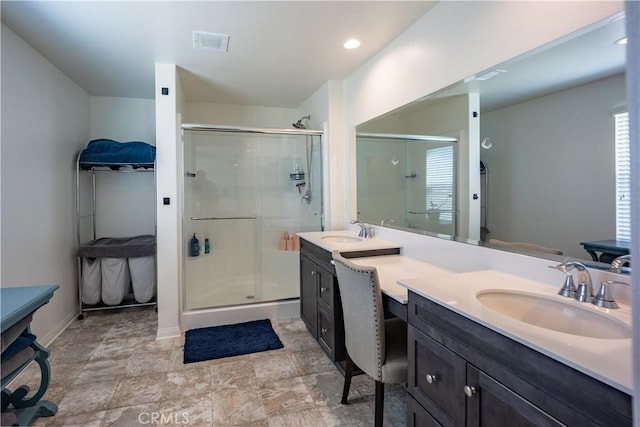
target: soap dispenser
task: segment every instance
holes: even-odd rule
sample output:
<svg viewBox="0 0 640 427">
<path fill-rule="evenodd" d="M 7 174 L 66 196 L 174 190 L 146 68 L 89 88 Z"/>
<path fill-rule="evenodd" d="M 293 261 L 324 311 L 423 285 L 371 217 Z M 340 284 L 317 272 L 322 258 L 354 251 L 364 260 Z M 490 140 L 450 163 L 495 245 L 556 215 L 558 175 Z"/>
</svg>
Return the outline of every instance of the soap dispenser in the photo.
<svg viewBox="0 0 640 427">
<path fill-rule="evenodd" d="M 194 257 L 198 256 L 199 252 L 199 242 L 196 236 L 196 233 L 194 233 L 192 238 L 190 241 L 190 256 Z"/>
</svg>

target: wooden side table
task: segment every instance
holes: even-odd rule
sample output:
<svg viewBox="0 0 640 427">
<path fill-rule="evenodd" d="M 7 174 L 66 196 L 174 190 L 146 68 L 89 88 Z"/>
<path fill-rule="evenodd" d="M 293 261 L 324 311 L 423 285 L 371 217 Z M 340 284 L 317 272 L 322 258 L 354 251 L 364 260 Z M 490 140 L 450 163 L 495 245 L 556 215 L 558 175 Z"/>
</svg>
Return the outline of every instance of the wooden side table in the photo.
<svg viewBox="0 0 640 427">
<path fill-rule="evenodd" d="M 580 243 L 591 256 L 593 261 L 598 261 L 610 264 L 616 257 L 629 254 L 630 246 L 630 241 L 608 240 L 599 240 L 597 241 L 589 241 Z M 599 251 L 601 255 L 597 255 Z"/>
<path fill-rule="evenodd" d="M 2 384 L 1 399 L 2 425 L 29 425 L 34 418 L 54 415 L 57 411 L 57 406 L 51 402 L 42 399 L 48 387 L 51 373 L 48 359 L 49 351 L 38 342 L 36 336 L 31 333 L 30 326 L 33 313 L 48 302 L 59 287 L 58 285 L 4 288 L 0 288 L 0 305 L 2 341 L 1 367 L 2 373 Z M 26 397 L 30 392 L 29 386 L 23 385 L 19 386 L 12 391 L 6 387 L 17 375 L 29 365 L 33 360 L 39 365 L 41 372 L 41 381 L 38 389 L 32 397 Z"/>
</svg>

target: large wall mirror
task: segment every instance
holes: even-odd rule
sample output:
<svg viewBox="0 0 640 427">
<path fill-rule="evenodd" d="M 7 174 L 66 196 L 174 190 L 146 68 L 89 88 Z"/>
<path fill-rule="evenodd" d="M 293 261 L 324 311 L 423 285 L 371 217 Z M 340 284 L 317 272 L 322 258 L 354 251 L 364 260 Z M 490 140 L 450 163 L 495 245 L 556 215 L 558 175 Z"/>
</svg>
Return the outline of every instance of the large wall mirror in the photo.
<svg viewBox="0 0 640 427">
<path fill-rule="evenodd" d="M 459 83 L 385 115 L 356 127 L 357 220 L 398 228 L 468 242 L 519 251 L 554 259 L 568 258 L 594 261 L 587 244 L 608 241 L 624 253 L 631 235 L 624 235 L 624 219 L 617 208 L 629 199 L 617 181 L 624 168 L 615 161 L 621 157 L 615 142 L 625 133 L 617 121 L 626 109 L 625 70 L 625 46 L 616 42 L 625 36 L 624 17 L 613 18 L 479 73 Z M 597 261 L 611 262 L 613 248 L 596 253 Z"/>
</svg>

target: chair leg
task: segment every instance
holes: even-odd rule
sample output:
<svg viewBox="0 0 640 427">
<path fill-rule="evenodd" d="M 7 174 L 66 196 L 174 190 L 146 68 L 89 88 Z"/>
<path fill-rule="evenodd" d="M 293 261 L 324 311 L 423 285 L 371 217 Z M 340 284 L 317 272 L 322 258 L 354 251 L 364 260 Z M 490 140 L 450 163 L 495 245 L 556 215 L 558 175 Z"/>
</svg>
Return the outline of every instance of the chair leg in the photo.
<svg viewBox="0 0 640 427">
<path fill-rule="evenodd" d="M 348 398 L 351 381 L 352 376 L 354 368 L 354 363 L 347 353 L 346 359 L 345 376 L 344 382 L 343 393 L 341 401 L 342 404 L 348 404 Z"/>
<path fill-rule="evenodd" d="M 384 383 L 376 380 L 375 385 L 375 427 L 383 427 L 384 402 Z"/>
</svg>

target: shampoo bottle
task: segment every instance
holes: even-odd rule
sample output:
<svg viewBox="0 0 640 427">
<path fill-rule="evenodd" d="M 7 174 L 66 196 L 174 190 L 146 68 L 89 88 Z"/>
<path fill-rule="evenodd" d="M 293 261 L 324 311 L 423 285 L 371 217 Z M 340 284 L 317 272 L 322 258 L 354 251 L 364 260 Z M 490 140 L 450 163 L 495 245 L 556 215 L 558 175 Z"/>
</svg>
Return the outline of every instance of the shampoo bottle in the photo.
<svg viewBox="0 0 640 427">
<path fill-rule="evenodd" d="M 199 252 L 199 242 L 197 238 L 195 233 L 194 233 L 192 238 L 190 241 L 190 246 L 189 255 L 193 257 L 198 256 Z"/>
<path fill-rule="evenodd" d="M 205 238 L 204 251 L 205 254 L 209 254 L 210 252 L 210 243 L 208 238 Z"/>
</svg>

